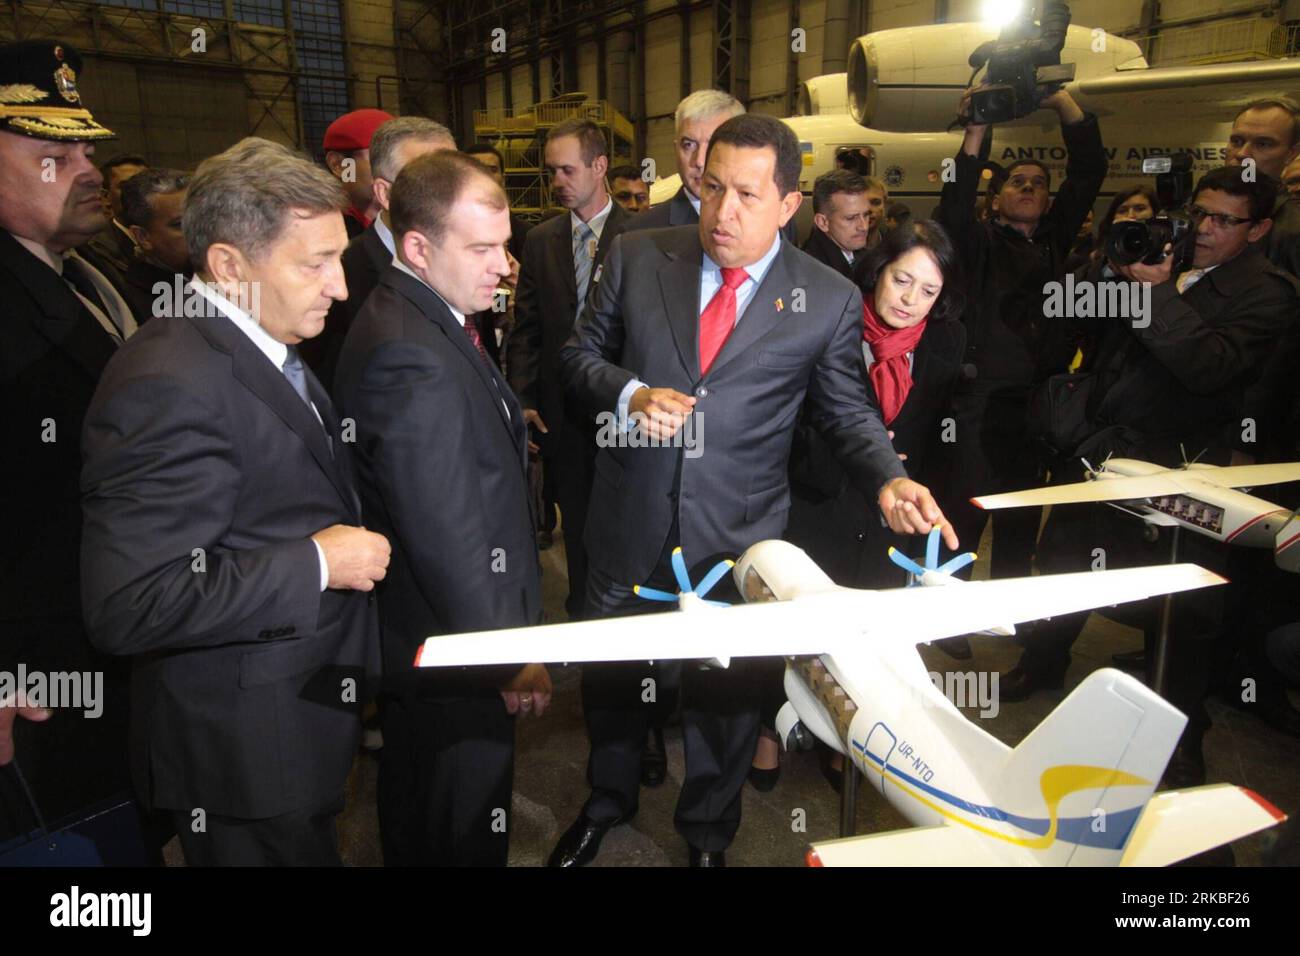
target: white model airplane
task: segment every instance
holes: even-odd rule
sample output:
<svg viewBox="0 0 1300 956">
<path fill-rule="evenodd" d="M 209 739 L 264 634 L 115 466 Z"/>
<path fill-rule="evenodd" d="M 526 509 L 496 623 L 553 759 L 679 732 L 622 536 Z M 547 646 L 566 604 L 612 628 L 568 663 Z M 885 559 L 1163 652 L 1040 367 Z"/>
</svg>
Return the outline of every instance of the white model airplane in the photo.
<svg viewBox="0 0 1300 956">
<path fill-rule="evenodd" d="M 1194 462 L 1172 469 L 1140 460 L 1111 458 L 1096 469 L 1087 469 L 1088 481 L 973 498 L 972 503 L 984 509 L 1100 502 L 1133 511 L 1151 524 L 1182 527 L 1226 543 L 1250 547 L 1272 547 L 1278 568 L 1300 572 L 1300 525 L 1292 525 L 1292 511 L 1236 489 L 1300 480 L 1300 463 L 1266 464 L 1223 467 Z"/>
<path fill-rule="evenodd" d="M 690 585 L 677 554 L 681 614 L 668 619 L 658 614 L 428 638 L 417 657 L 419 667 L 509 663 L 703 659 L 726 667 L 733 657 L 787 656 L 786 703 L 778 717 L 778 733 L 786 746 L 810 746 L 812 735 L 851 759 L 872 785 L 917 828 L 813 844 L 807 860 L 813 865 L 1165 865 L 1276 824 L 1284 815 L 1250 791 L 1225 784 L 1151 797 L 1187 719 L 1133 677 L 1107 668 L 1090 676 L 1016 748 L 1008 747 L 965 718 L 932 683 L 915 645 L 1003 625 L 1224 582 L 1193 564 L 980 582 L 961 582 L 932 565 L 916 569 L 921 585 L 948 585 L 865 592 L 836 586 L 797 546 L 773 539 L 749 547 L 733 570 L 746 606 L 713 608 Z M 716 568 L 700 586 L 703 593 L 720 575 Z"/>
</svg>

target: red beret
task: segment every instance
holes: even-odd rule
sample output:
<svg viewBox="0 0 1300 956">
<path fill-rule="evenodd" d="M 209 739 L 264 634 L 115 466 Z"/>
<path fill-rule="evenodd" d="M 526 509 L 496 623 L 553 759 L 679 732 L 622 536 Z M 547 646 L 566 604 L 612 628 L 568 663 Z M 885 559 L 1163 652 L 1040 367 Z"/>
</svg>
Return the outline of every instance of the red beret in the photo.
<svg viewBox="0 0 1300 956">
<path fill-rule="evenodd" d="M 323 141 L 323 149 L 327 151 L 338 151 L 343 152 L 369 148 L 373 134 L 380 126 L 394 118 L 390 113 L 376 109 L 361 109 L 344 114 L 332 122 L 326 130 Z"/>
</svg>

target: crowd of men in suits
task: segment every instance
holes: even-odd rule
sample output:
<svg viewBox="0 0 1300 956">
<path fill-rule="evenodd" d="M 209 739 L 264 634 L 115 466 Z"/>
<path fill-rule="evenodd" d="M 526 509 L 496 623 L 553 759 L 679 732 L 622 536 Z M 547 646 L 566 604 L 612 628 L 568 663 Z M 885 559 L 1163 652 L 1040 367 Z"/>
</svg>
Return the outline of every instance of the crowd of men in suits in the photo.
<svg viewBox="0 0 1300 956">
<path fill-rule="evenodd" d="M 433 120 L 358 109 L 329 127 L 323 166 L 270 141 L 249 137 L 185 173 L 127 154 L 95 167 L 94 144 L 113 137 L 79 100 L 77 51 L 59 41 L 27 41 L 0 50 L 0 347 L 5 443 L 25 470 L 9 470 L 1 583 L 6 645 L 0 666 L 108 674 L 106 718 L 93 723 L 15 700 L 0 702 L 0 765 L 20 760 L 25 777 L 0 768 L 0 843 L 29 831 L 29 795 L 55 820 L 134 786 L 151 850 L 175 833 L 190 864 L 331 864 L 339 861 L 335 825 L 368 704 L 379 757 L 378 814 L 388 865 L 504 865 L 507 859 L 516 718 L 547 710 L 553 690 L 545 664 L 438 671 L 413 664 L 426 637 L 540 623 L 539 555 L 561 515 L 571 620 L 648 612 L 633 585 L 673 589 L 672 552 L 699 568 L 782 534 L 804 545 L 842 585 L 887 584 L 875 554 L 888 539 L 941 528 L 949 548 L 979 539 L 984 517 L 963 504 L 971 494 L 1038 484 L 1046 475 L 1028 434 L 1029 395 L 1077 349 L 1108 376 L 1092 453 L 1121 450 L 1163 462 L 1179 439 L 1208 447 L 1210 461 L 1248 452 L 1225 438 L 1244 411 L 1294 397 L 1294 384 L 1264 368 L 1300 355 L 1295 265 L 1300 208 L 1273 184 L 1300 155 L 1300 114 L 1283 100 L 1251 104 L 1236 120 L 1229 158 L 1254 161 L 1259 180 L 1218 169 L 1198 183 L 1196 267 L 1179 277 L 1139 263 L 1110 272 L 1159 289 L 1149 326 L 1070 329 L 1044 319 L 1042 285 L 1059 278 L 1108 168 L 1097 121 L 1063 92 L 1043 101 L 1059 114 L 1069 162 L 1053 199 L 1048 169 L 1026 160 L 997 171 L 981 218 L 983 127 L 971 125 L 933 221 L 912 221 L 879 181 L 844 167 L 816 180 L 810 237 L 794 245 L 803 157 L 791 129 L 714 89 L 690 94 L 674 115 L 679 192 L 653 208 L 638 166 L 611 167 L 606 136 L 589 120 L 569 119 L 548 131 L 543 158 L 558 213 L 529 228 L 507 206 L 502 153 L 484 142 L 460 151 L 450 130 Z M 694 866 L 723 866 L 769 716 L 770 667 L 587 665 L 582 678 L 590 795 L 550 856 L 555 867 L 590 863 L 607 831 L 636 815 L 641 787 L 664 781 L 663 712 L 679 703 L 687 764 L 674 820 Z M 1175 702 L 1202 713 L 1222 604 L 1186 603 Z M 1029 573 L 1040 516 L 998 513 L 994 575 Z M 1017 693 L 1060 682 L 1073 634 L 1062 631 L 1050 654 L 1021 662 Z M 600 412 L 664 444 L 600 442 Z M 707 448 L 691 456 L 669 441 L 693 420 L 709 420 Z M 1276 455 L 1295 451 L 1295 414 L 1267 436 Z M 1193 776 L 1206 718 L 1196 718 L 1187 742 Z M 1089 519 L 1057 520 L 1067 543 Z M 650 673 L 661 683 L 656 706 L 641 693 Z M 1072 561 L 1060 544 L 1047 563 Z"/>
</svg>

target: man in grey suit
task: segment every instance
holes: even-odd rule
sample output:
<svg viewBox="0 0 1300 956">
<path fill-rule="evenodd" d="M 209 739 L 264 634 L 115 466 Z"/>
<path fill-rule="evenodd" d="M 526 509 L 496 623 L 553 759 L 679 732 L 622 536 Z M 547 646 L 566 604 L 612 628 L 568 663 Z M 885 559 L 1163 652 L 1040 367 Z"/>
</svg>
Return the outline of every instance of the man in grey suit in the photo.
<svg viewBox="0 0 1300 956">
<path fill-rule="evenodd" d="M 922 533 L 946 521 L 927 489 L 907 478 L 869 394 L 862 351 L 862 298 L 856 286 L 784 241 L 778 234 L 800 205 L 798 141 L 786 125 L 768 116 L 734 116 L 713 134 L 702 191 L 699 226 L 620 235 L 577 328 L 561 354 L 567 391 L 586 405 L 614 414 L 617 427 L 599 452 L 587 526 L 589 614 L 607 616 L 645 611 L 633 585 L 674 588 L 670 557 L 679 545 L 687 562 L 705 565 L 784 532 L 790 501 L 786 462 L 802 405 L 852 478 L 898 533 Z M 674 822 L 689 845 L 692 865 L 717 866 L 740 825 L 740 794 L 758 738 L 758 707 L 742 668 L 705 671 L 687 665 L 682 685 L 686 772 Z M 606 830 L 636 813 L 641 748 L 647 714 L 641 665 L 588 666 L 584 671 L 584 703 L 592 749 L 588 769 L 593 794 L 550 858 L 553 866 L 581 865 L 593 859 Z M 958 542 L 948 527 L 944 537 L 954 549 Z"/>
<path fill-rule="evenodd" d="M 570 211 L 533 227 L 526 237 L 517 291 L 515 322 L 506 345 L 509 383 L 522 404 L 525 417 L 543 457 L 550 499 L 558 502 L 562 516 L 570 591 L 565 607 L 572 619 L 580 618 L 583 607 L 587 562 L 582 538 L 595 454 L 593 413 L 563 396 L 557 359 L 613 239 L 631 215 L 611 200 L 604 182 L 609 162 L 604 134 L 589 120 L 569 120 L 554 126 L 547 138 L 543 156 L 556 201 Z"/>
<path fill-rule="evenodd" d="M 182 297 L 130 339 L 109 362 L 88 411 L 84 428 L 82 594 L 88 637 L 103 652 L 134 656 L 132 696 L 132 771 L 148 805 L 170 813 L 190 865 L 338 864 L 334 823 L 360 735 L 359 712 L 379 665 L 376 614 L 369 593 L 387 572 L 388 540 L 362 528 L 347 434 L 323 388 L 296 353 L 298 343 L 320 333 L 330 302 L 346 295 L 340 258 L 347 241 L 342 215 L 347 197 L 327 172 L 281 145 L 250 137 L 200 165 L 188 191 L 183 226 L 196 274 Z"/>
</svg>

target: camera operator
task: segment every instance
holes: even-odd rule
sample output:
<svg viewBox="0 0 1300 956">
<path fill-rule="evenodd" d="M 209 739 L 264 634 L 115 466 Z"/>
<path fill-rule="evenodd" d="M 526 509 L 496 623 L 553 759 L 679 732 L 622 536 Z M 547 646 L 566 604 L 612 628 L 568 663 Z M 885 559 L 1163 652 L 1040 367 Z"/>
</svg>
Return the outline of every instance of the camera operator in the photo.
<svg viewBox="0 0 1300 956">
<path fill-rule="evenodd" d="M 1040 105 L 1058 112 L 1067 155 L 1066 175 L 1053 202 L 1050 195 L 1051 175 L 1043 163 L 1027 159 L 1017 160 L 995 175 L 992 218 L 981 222 L 976 211 L 987 125 L 967 124 L 963 145 L 955 160 L 955 177 L 944 185 L 935 217 L 956 243 L 971 286 L 963 319 L 968 333 L 965 362 L 975 366 L 978 374 L 955 398 L 956 440 L 951 449 L 950 486 L 944 497 L 960 539 L 978 543 L 987 514 L 967 503 L 971 496 L 1037 485 L 1040 468 L 1026 435 L 1028 397 L 1035 384 L 1065 367 L 1069 354 L 1061 322 L 1043 318 L 1044 283 L 1064 278 L 1064 262 L 1100 190 L 1108 165 L 1096 117 L 1085 113 L 1064 89 L 1042 99 Z M 996 511 L 992 576 L 996 577 L 1028 575 L 1040 518 L 1036 508 Z M 972 89 L 962 98 L 961 114 L 967 116 Z"/>
<path fill-rule="evenodd" d="M 1122 278 L 1151 284 L 1149 315 L 1092 320 L 1099 342 L 1087 366 L 1098 375 L 1090 436 L 1074 454 L 1099 462 L 1112 454 L 1174 468 L 1183 462 L 1183 448 L 1210 464 L 1227 465 L 1238 433 L 1246 387 L 1300 307 L 1300 283 L 1269 261 L 1255 244 L 1267 234 L 1276 197 L 1276 185 L 1265 177 L 1245 182 L 1239 168 L 1225 167 L 1207 172 L 1195 186 L 1188 211 L 1195 228 L 1184 241 L 1195 244 L 1190 268 L 1175 275 L 1169 246 L 1161 263 L 1110 264 Z M 1203 703 L 1214 661 L 1213 643 L 1223 616 L 1224 588 L 1207 588 L 1175 596 L 1169 630 L 1167 699 L 1189 716 L 1189 724 L 1166 772 L 1166 783 L 1182 787 L 1205 781 L 1200 741 L 1210 722 Z M 1144 523 L 1109 506 L 1073 505 L 1053 508 L 1038 549 L 1039 569 L 1048 573 L 1160 563 L 1170 558 L 1165 536 L 1157 544 L 1144 540 Z M 1017 667 L 1000 679 L 1001 700 L 1022 700 L 1036 689 L 1062 686 L 1072 644 L 1088 615 L 1062 615 L 1039 625 Z M 1223 573 L 1230 550 L 1209 537 L 1193 533 L 1181 536 L 1178 558 Z M 1157 602 L 1144 603 L 1137 624 L 1153 639 Z M 1076 470 L 1053 478 L 1078 482 L 1083 476 Z"/>
</svg>

